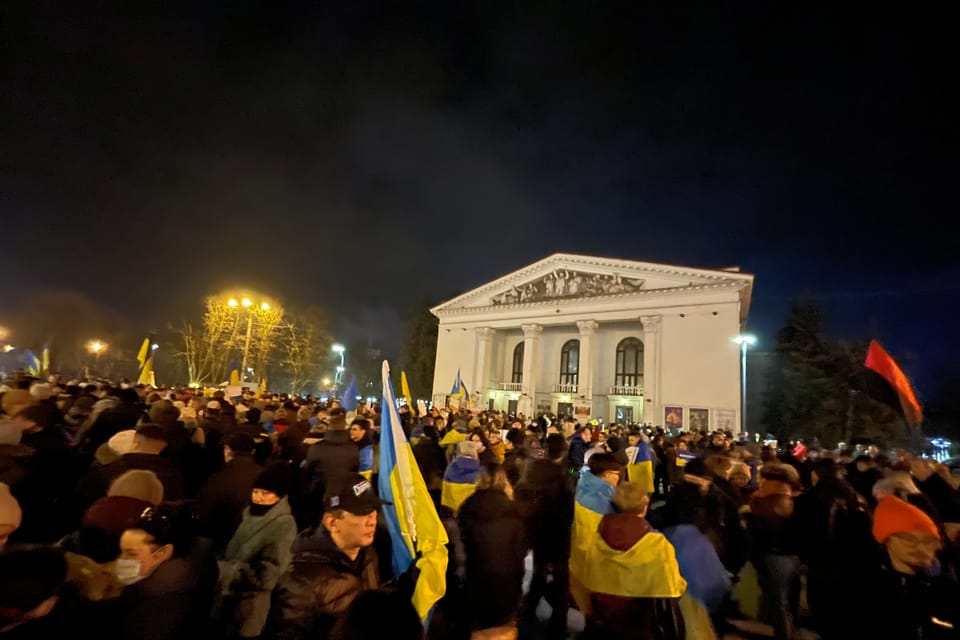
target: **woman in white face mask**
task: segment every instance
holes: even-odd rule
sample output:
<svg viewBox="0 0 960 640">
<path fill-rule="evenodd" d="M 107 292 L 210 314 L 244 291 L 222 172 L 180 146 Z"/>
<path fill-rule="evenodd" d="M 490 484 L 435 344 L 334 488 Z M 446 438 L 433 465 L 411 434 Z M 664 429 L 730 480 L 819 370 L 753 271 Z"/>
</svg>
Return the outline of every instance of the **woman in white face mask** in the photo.
<svg viewBox="0 0 960 640">
<path fill-rule="evenodd" d="M 183 509 L 168 504 L 155 508 L 147 508 L 135 527 L 125 530 L 120 539 L 120 554 L 114 565 L 118 581 L 126 585 L 117 603 L 117 612 L 121 615 L 115 622 L 116 640 L 171 640 L 192 636 L 191 631 L 206 622 L 211 610 L 217 577 L 217 567 L 207 545 L 200 544 L 194 534 L 194 518 Z"/>
</svg>

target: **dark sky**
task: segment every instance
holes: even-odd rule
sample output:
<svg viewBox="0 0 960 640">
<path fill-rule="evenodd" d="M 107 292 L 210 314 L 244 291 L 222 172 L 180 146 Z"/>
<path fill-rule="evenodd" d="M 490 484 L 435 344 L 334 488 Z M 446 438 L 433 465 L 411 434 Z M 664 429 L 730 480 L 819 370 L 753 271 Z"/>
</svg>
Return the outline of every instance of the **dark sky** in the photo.
<svg viewBox="0 0 960 640">
<path fill-rule="evenodd" d="M 343 336 L 370 336 L 390 347 L 399 343 L 400 320 L 414 298 L 455 294 L 554 252 L 565 251 L 709 267 L 739 266 L 758 275 L 750 323 L 769 347 L 792 299 L 808 291 L 824 299 L 834 334 L 855 337 L 877 332 L 894 352 L 914 355 L 919 376 L 960 351 L 953 318 L 960 312 L 960 262 L 957 257 L 957 46 L 951 20 L 902 5 L 896 13 L 763 3 L 585 3 L 232 1 L 6 2 L 1 12 L 0 217 L 5 241 L 0 299 L 9 307 L 40 286 L 77 288 L 149 327 L 194 312 L 203 295 L 228 285 L 246 284 L 294 301 L 320 303 Z"/>
</svg>

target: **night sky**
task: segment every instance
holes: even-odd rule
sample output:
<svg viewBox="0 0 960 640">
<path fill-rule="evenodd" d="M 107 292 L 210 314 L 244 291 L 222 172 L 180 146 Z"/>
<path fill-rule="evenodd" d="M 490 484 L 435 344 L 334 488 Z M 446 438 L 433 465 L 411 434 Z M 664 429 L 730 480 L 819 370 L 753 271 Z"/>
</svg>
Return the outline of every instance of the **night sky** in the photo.
<svg viewBox="0 0 960 640">
<path fill-rule="evenodd" d="M 440 301 L 557 251 L 718 268 L 736 265 L 757 275 L 750 325 L 769 348 L 793 298 L 810 292 L 824 301 L 834 336 L 879 335 L 921 381 L 960 352 L 954 318 L 960 310 L 957 155 L 956 42 L 953 21 L 902 5 L 893 14 L 767 2 L 630 4 L 454 2 L 409 3 L 288 1 L 6 2 L 0 13 L 0 128 L 1 305 L 11 307 L 39 288 L 75 288 L 148 328 L 196 313 L 204 294 L 241 284 L 327 309 L 339 336 L 369 338 L 395 351 L 412 301 L 428 295 Z"/>
</svg>

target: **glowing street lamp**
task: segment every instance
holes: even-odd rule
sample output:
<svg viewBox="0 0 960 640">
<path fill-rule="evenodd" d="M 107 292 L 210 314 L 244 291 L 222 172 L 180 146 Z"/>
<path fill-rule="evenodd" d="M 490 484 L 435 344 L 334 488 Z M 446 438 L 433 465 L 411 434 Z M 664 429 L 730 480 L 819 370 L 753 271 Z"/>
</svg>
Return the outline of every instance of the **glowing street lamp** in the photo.
<svg viewBox="0 0 960 640">
<path fill-rule="evenodd" d="M 331 381 L 329 377 L 324 377 L 321 382 L 324 387 L 329 387 L 331 383 Z"/>
<path fill-rule="evenodd" d="M 14 350 L 16 350 L 14 346 L 10 344 L 6 344 L 3 348 L 4 353 L 9 353 Z"/>
<path fill-rule="evenodd" d="M 253 301 L 249 296 L 244 296 L 239 299 L 232 297 L 228 299 L 227 303 L 230 308 L 239 310 L 240 307 L 251 312 L 248 316 L 240 369 L 241 380 L 246 379 L 249 370 L 247 366 L 253 326 L 253 318 L 255 310 Z M 257 307 L 264 312 L 271 309 L 271 305 L 266 301 L 262 301 Z M 237 321 L 239 324 L 239 315 Z"/>
<path fill-rule="evenodd" d="M 242 306 L 246 308 L 251 307 L 252 303 L 250 299 L 246 297 L 244 297 L 241 301 Z"/>
<path fill-rule="evenodd" d="M 230 308 L 235 308 L 239 305 L 238 301 L 234 298 L 230 298 L 228 301 L 228 306 L 232 307 Z"/>
<path fill-rule="evenodd" d="M 747 362 L 746 358 L 747 352 L 747 348 L 756 344 L 758 339 L 753 335 L 749 334 L 741 334 L 732 339 L 740 346 L 741 358 L 741 431 L 746 431 L 746 415 L 747 373 Z"/>
</svg>

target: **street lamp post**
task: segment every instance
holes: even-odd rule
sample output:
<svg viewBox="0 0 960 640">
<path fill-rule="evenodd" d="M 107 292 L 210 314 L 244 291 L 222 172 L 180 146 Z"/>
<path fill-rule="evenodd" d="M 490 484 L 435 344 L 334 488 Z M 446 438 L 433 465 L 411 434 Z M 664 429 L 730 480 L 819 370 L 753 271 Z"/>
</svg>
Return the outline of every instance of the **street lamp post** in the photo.
<svg viewBox="0 0 960 640">
<path fill-rule="evenodd" d="M 99 375 L 99 360 L 100 356 L 107 348 L 107 344 L 100 340 L 93 340 L 88 343 L 87 348 L 90 353 L 94 354 L 95 358 L 95 368 Z M 87 376 L 89 378 L 89 371 Z"/>
<path fill-rule="evenodd" d="M 748 334 L 740 334 L 732 340 L 740 346 L 741 362 L 740 360 L 741 376 L 741 432 L 746 432 L 747 380 L 747 363 L 746 358 L 748 346 L 753 346 L 757 341 L 755 336 Z"/>
</svg>

